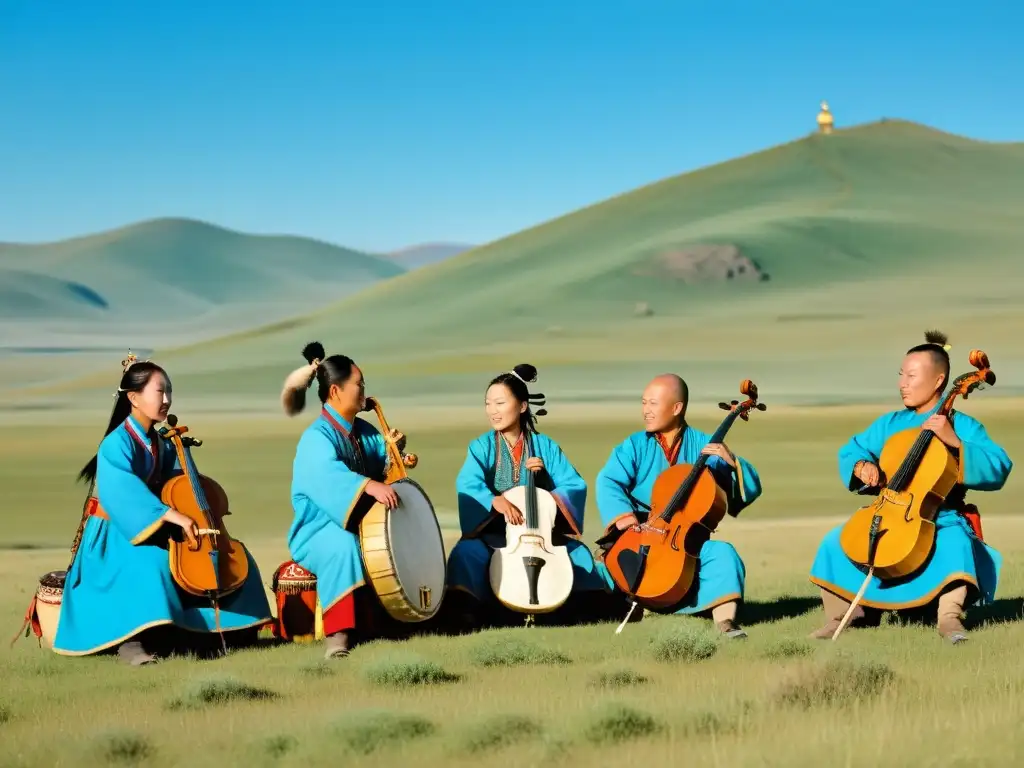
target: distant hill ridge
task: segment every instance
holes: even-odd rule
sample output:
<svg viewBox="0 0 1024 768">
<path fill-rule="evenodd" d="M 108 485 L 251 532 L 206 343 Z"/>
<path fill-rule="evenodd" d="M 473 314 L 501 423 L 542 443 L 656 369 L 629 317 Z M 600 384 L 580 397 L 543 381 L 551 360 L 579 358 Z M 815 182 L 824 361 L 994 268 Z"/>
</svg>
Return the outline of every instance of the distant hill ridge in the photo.
<svg viewBox="0 0 1024 768">
<path fill-rule="evenodd" d="M 111 313 L 139 311 L 151 306 L 153 291 L 177 302 L 183 310 L 195 311 L 237 303 L 286 300 L 290 294 L 298 298 L 310 291 L 311 301 L 328 287 L 336 298 L 405 271 L 402 267 L 386 259 L 314 240 L 291 236 L 243 234 L 200 221 L 168 218 L 148 221 L 105 232 L 44 244 L 7 244 L 0 246 L 0 269 L 42 276 L 34 291 L 45 292 L 44 284 L 55 291 L 44 302 L 50 312 L 61 312 L 59 281 L 87 286 L 105 301 L 102 309 Z M 17 292 L 24 283 L 3 282 L 4 293 Z"/>
<path fill-rule="evenodd" d="M 416 245 L 388 253 L 386 257 L 399 264 L 409 271 L 434 264 L 460 254 L 475 247 L 471 245 L 458 243 L 427 243 Z"/>
</svg>

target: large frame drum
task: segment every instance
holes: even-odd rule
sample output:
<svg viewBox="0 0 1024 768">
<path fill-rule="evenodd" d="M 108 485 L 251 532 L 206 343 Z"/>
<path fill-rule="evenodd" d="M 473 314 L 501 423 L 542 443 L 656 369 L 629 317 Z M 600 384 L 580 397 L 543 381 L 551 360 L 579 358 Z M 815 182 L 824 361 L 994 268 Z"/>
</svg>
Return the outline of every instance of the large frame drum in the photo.
<svg viewBox="0 0 1024 768">
<path fill-rule="evenodd" d="M 425 622 L 435 616 L 446 593 L 447 559 L 440 527 L 432 504 L 420 485 L 406 476 L 389 484 L 399 497 L 399 505 L 390 511 L 377 501 L 360 521 L 359 532 L 362 555 L 368 578 L 382 605 L 390 616 L 403 623 Z"/>
</svg>

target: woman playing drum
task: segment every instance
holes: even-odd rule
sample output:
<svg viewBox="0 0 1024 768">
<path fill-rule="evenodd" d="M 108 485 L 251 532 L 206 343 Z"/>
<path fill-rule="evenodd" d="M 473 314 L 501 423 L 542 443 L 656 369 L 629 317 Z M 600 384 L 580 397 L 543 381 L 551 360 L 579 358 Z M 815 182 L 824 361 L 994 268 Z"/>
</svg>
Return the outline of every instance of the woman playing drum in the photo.
<svg viewBox="0 0 1024 768">
<path fill-rule="evenodd" d="M 553 535 L 555 544 L 567 547 L 573 566 L 573 596 L 557 612 L 563 616 L 580 613 L 585 602 L 595 609 L 607 600 L 607 592 L 596 572 L 593 557 L 585 545 L 571 537 L 582 534 L 587 493 L 586 483 L 555 441 L 537 432 L 536 418 L 529 405 L 543 396 L 531 396 L 526 383 L 536 381 L 537 370 L 532 365 L 521 364 L 491 380 L 485 395 L 485 410 L 492 428 L 470 443 L 465 461 L 456 481 L 462 537 L 450 553 L 448 570 L 450 607 L 446 611 L 450 620 L 467 628 L 479 624 L 478 617 L 488 614 L 494 618 L 504 613 L 497 604 L 489 578 L 489 566 L 493 551 L 505 545 L 506 523 L 522 524 L 524 511 L 514 507 L 502 494 L 514 486 L 527 484 L 527 471 L 536 473 L 537 486 L 553 494 L 560 513 Z M 527 439 L 532 441 L 534 456 L 523 459 Z"/>
<path fill-rule="evenodd" d="M 392 509 L 399 503 L 396 491 L 376 478 L 384 478 L 387 456 L 384 440 L 377 428 L 355 416 L 366 408 L 365 383 L 362 372 L 349 357 L 338 355 L 326 356 L 322 344 L 313 341 L 302 351 L 309 364 L 291 373 L 285 383 L 282 399 L 285 412 L 292 416 L 303 409 L 306 389 L 316 380 L 322 408 L 320 415 L 304 432 L 296 449 L 291 490 L 294 516 L 287 541 L 293 561 L 316 576 L 316 588 L 323 615 L 323 631 L 326 638 L 326 659 L 347 656 L 350 648 L 350 632 L 356 629 L 356 590 L 368 595 L 358 536 L 346 529 L 354 522 L 355 509 L 365 494 Z M 391 435 L 401 451 L 406 439 L 394 429 Z"/>
<path fill-rule="evenodd" d="M 167 630 L 172 627 L 204 634 L 218 632 L 217 616 L 209 601 L 186 594 L 174 582 L 168 560 L 167 539 L 169 527 L 178 527 L 194 538 L 198 534 L 193 520 L 162 503 L 158 495 L 161 484 L 181 472 L 173 447 L 156 433 L 153 426 L 166 418 L 171 402 L 171 383 L 163 368 L 151 362 L 133 362 L 130 358 L 123 374 L 110 420 L 97 453 L 80 473 L 80 478 L 95 483 L 96 498 L 90 498 L 81 539 L 67 574 L 53 651 L 68 656 L 88 655 L 117 647 L 120 658 L 135 666 L 155 661 L 157 649 L 174 645 Z M 249 576 L 242 588 L 220 601 L 219 627 L 230 638 L 234 631 L 256 628 L 273 620 L 257 566 L 249 556 Z"/>
</svg>

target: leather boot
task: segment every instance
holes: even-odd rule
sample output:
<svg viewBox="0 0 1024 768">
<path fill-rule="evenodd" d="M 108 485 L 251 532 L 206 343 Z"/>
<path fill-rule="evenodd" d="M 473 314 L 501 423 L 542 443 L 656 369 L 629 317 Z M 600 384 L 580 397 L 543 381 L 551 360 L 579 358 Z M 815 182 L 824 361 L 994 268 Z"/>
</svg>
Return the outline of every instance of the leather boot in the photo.
<svg viewBox="0 0 1024 768">
<path fill-rule="evenodd" d="M 156 657 L 146 651 L 140 641 L 132 640 L 121 644 L 118 648 L 118 656 L 121 661 L 132 666 L 139 666 L 153 663 L 157 661 Z"/>
<path fill-rule="evenodd" d="M 735 600 L 727 603 L 716 606 L 712 609 L 712 618 L 715 623 L 717 629 L 723 634 L 730 639 L 746 639 L 748 636 L 744 630 L 737 625 L 736 618 L 738 611 L 738 604 Z"/>
<path fill-rule="evenodd" d="M 966 641 L 968 637 L 961 621 L 963 614 L 963 606 L 967 599 L 968 589 L 967 585 L 962 585 L 945 592 L 939 596 L 937 614 L 937 629 L 940 635 L 954 644 Z"/>
<path fill-rule="evenodd" d="M 811 634 L 810 639 L 830 640 L 840 625 L 850 605 L 850 602 L 822 588 L 821 595 L 823 607 L 826 618 L 826 624 Z M 866 616 L 863 608 L 859 603 L 846 627 L 851 628 L 858 619 L 862 619 Z"/>
<path fill-rule="evenodd" d="M 348 633 L 343 631 L 332 634 L 326 637 L 325 642 L 325 659 L 330 659 L 343 658 L 348 656 L 350 652 Z"/>
</svg>

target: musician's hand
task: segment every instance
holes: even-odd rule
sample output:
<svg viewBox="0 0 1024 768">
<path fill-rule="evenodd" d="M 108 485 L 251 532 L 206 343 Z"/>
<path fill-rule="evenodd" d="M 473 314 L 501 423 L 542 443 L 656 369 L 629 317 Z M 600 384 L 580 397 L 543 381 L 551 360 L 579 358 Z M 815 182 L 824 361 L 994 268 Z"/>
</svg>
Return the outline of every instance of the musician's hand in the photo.
<svg viewBox="0 0 1024 768">
<path fill-rule="evenodd" d="M 199 537 L 198 528 L 194 520 L 183 514 L 173 509 L 169 509 L 164 514 L 162 519 L 170 524 L 175 525 L 181 528 L 190 545 L 195 546 Z"/>
<path fill-rule="evenodd" d="M 936 413 L 924 422 L 921 429 L 931 430 L 939 440 L 951 448 L 959 448 L 961 443 L 947 417 Z"/>
<path fill-rule="evenodd" d="M 503 516 L 508 524 L 521 525 L 525 521 L 521 511 L 504 497 L 500 496 L 495 498 L 492 504 L 493 509 Z"/>
<path fill-rule="evenodd" d="M 615 525 L 618 530 L 625 530 L 631 527 L 639 525 L 639 521 L 635 515 L 631 514 L 626 516 L 621 517 L 615 521 Z"/>
<path fill-rule="evenodd" d="M 366 486 L 364 492 L 372 497 L 377 501 L 384 505 L 386 509 L 393 509 L 397 507 L 399 502 L 398 496 L 394 489 L 388 485 L 377 481 L 370 481 Z"/>
<path fill-rule="evenodd" d="M 396 429 L 392 428 L 389 433 L 389 437 L 394 441 L 397 448 L 400 452 L 403 451 L 406 445 L 407 439 L 405 435 Z"/>
<path fill-rule="evenodd" d="M 716 456 L 722 459 L 732 468 L 736 467 L 736 458 L 724 443 L 709 443 L 702 449 L 701 453 L 705 455 L 711 455 Z"/>
<path fill-rule="evenodd" d="M 538 472 L 544 468 L 544 463 L 542 459 L 538 457 L 531 457 L 526 460 L 525 465 L 526 468 L 534 472 Z"/>
<path fill-rule="evenodd" d="M 854 475 L 859 479 L 868 487 L 878 487 L 881 483 L 881 471 L 877 464 L 863 460 L 855 470 Z"/>
</svg>

